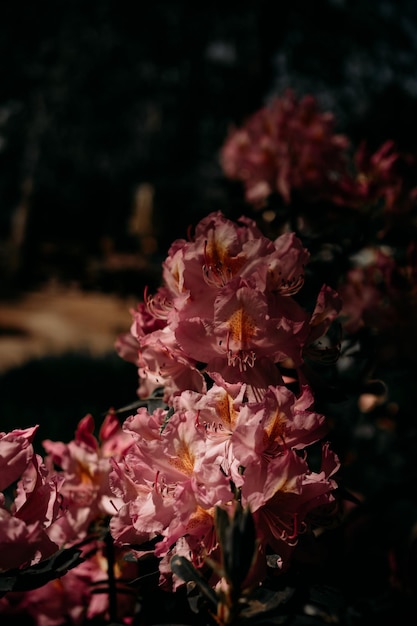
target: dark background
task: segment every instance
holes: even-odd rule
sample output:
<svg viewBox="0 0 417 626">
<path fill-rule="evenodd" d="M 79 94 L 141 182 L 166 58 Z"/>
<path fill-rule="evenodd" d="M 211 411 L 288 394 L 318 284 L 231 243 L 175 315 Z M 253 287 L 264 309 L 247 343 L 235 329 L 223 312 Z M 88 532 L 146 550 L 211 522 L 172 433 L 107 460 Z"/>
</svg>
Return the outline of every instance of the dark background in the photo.
<svg viewBox="0 0 417 626">
<path fill-rule="evenodd" d="M 411 0 L 314 0 L 191 3 L 179 0 L 161 2 L 18 0 L 1 5 L 0 31 L 0 269 L 4 277 L 0 295 L 53 278 L 75 280 L 87 287 L 133 291 L 122 280 L 106 282 L 100 273 L 86 274 L 87 263 L 102 258 L 106 251 L 140 251 L 141 241 L 127 230 L 137 188 L 146 184 L 152 191 L 152 248 L 145 251 L 149 262 L 157 267 L 174 238 L 185 236 L 186 228 L 211 211 L 239 212 L 242 201 L 240 189 L 224 180 L 219 164 L 219 150 L 232 124 L 238 124 L 272 97 L 291 87 L 299 97 L 311 92 L 324 110 L 334 112 L 337 131 L 348 134 L 354 144 L 365 138 L 373 147 L 393 138 L 400 149 L 415 152 L 417 144 L 416 104 L 417 100 L 417 5 Z"/>
<path fill-rule="evenodd" d="M 214 2 L 202 3 L 177 0 L 150 3 L 103 0 L 13 0 L 0 6 L 0 304 L 52 280 L 140 299 L 145 284 L 157 284 L 168 247 L 175 238 L 186 236 L 187 228 L 209 212 L 220 209 L 231 216 L 246 211 L 240 186 L 225 180 L 219 164 L 219 151 L 230 129 L 290 86 L 298 96 L 313 94 L 323 110 L 334 113 L 337 131 L 348 135 L 354 147 L 364 138 L 373 149 L 392 138 L 399 149 L 417 154 L 417 3 L 412 0 L 320 0 Z M 348 585 L 364 604 L 363 613 L 383 625 L 404 614 L 404 598 L 387 598 L 389 588 L 384 547 L 394 536 L 408 568 L 408 532 L 417 518 L 415 498 L 415 456 L 414 371 L 394 369 L 387 379 L 405 408 L 401 435 L 365 420 L 352 435 L 358 407 L 345 411 L 341 420 L 341 440 L 359 442 L 351 480 L 377 499 L 362 532 L 354 529 L 348 555 Z M 35 359 L 0 376 L 0 431 L 40 424 L 38 447 L 43 437 L 69 441 L 79 420 L 91 411 L 98 425 L 109 407 L 122 407 L 136 399 L 137 375 L 135 367 L 113 353 L 101 359 L 77 352 Z M 151 224 L 149 230 L 132 231 L 129 226 L 138 188 L 151 191 Z M 417 590 L 416 548 L 409 561 Z"/>
</svg>

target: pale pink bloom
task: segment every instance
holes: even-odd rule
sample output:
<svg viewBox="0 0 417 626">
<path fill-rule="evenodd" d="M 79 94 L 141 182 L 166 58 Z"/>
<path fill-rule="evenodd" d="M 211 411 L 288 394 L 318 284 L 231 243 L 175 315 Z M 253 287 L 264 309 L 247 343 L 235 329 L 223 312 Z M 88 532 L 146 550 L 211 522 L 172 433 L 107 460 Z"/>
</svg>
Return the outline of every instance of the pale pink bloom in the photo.
<svg viewBox="0 0 417 626">
<path fill-rule="evenodd" d="M 286 203 L 290 203 L 295 193 L 312 200 L 327 199 L 337 202 L 344 196 L 345 188 L 351 187 L 351 178 L 349 173 L 347 151 L 349 144 L 347 137 L 334 132 L 334 116 L 329 112 L 321 112 L 314 97 L 309 95 L 297 100 L 293 91 L 287 90 L 281 98 L 277 97 L 250 117 L 239 129 L 232 129 L 221 150 L 220 159 L 225 175 L 232 179 L 241 180 L 245 188 L 246 200 L 257 208 L 264 206 L 268 196 L 274 192 L 279 194 Z"/>
<path fill-rule="evenodd" d="M 112 471 L 109 478 L 110 488 L 117 497 L 120 503 L 110 519 L 110 531 L 116 543 L 121 546 L 137 546 L 156 537 L 169 522 L 172 517 L 172 501 L 162 497 L 161 493 L 155 486 L 155 482 L 158 478 L 157 472 L 141 462 L 139 454 L 135 456 L 133 448 L 123 461 L 112 460 Z"/>
<path fill-rule="evenodd" d="M 285 566 L 293 549 L 298 540 L 298 536 L 304 529 L 298 522 L 296 514 L 301 499 L 303 478 L 309 469 L 305 460 L 293 450 L 289 449 L 274 457 L 268 464 L 263 463 L 253 464 L 245 468 L 245 482 L 242 488 L 242 504 L 249 507 L 254 516 L 258 538 L 264 551 L 273 551 L 279 555 Z"/>
<path fill-rule="evenodd" d="M 63 479 L 47 469 L 39 455 L 34 454 L 17 483 L 14 500 L 8 505 L 2 493 L 0 500 L 0 568 L 5 570 L 30 565 L 50 556 L 62 546 L 52 539 L 54 526 L 63 514 L 60 495 Z"/>
<path fill-rule="evenodd" d="M 124 508 L 111 521 L 112 532 L 117 542 L 123 542 L 125 537 L 132 538 L 135 531 L 138 544 L 147 536 L 162 535 L 156 546 L 156 555 L 163 556 L 178 539 L 185 535 L 192 535 L 200 550 L 209 548 L 204 539 L 207 535 L 206 530 L 212 526 L 213 506 L 231 497 L 230 485 L 218 465 L 211 466 L 206 461 L 206 432 L 197 421 L 195 411 L 179 410 L 166 421 L 162 410 L 152 417 L 143 409 L 128 419 L 125 427 L 136 439 L 137 445 L 129 450 L 124 461 L 117 463 L 111 477 L 111 484 L 117 495 L 125 499 Z"/>
<path fill-rule="evenodd" d="M 323 438 L 327 433 L 328 429 L 325 416 L 314 411 L 314 398 L 310 388 L 306 386 L 301 387 L 301 394 L 297 396 L 285 386 L 281 385 L 276 387 L 269 387 L 260 402 L 248 404 L 241 407 L 238 421 L 232 439 L 234 453 L 244 467 L 252 463 L 259 464 L 268 463 L 271 458 L 281 454 L 289 448 L 301 450 Z"/>
<path fill-rule="evenodd" d="M 151 416 L 145 408 L 141 407 L 136 414 L 126 419 L 122 428 L 131 436 L 135 443 L 124 457 L 118 461 L 112 459 L 112 471 L 109 478 L 111 491 L 121 500 L 122 504 L 114 513 L 109 524 L 113 537 L 120 545 L 139 544 L 156 537 L 169 523 L 173 516 L 174 500 L 171 489 L 167 487 L 164 475 L 161 471 L 158 461 L 163 453 L 163 441 L 161 431 L 168 412 L 161 409 L 156 409 Z"/>
<path fill-rule="evenodd" d="M 204 562 L 204 557 L 210 554 L 213 549 L 217 546 L 217 539 L 214 530 L 214 507 L 200 506 L 194 496 L 194 493 L 181 484 L 176 490 L 175 497 L 177 504 L 175 508 L 175 515 L 162 533 L 162 539 L 155 545 L 155 555 L 159 557 L 163 557 L 170 551 L 172 547 L 177 541 L 185 539 L 189 549 L 189 555 L 190 559 L 196 566 L 201 567 Z"/>
<path fill-rule="evenodd" d="M 39 426 L 35 426 L 25 429 L 15 429 L 7 433 L 0 433 L 0 491 L 2 491 L 18 479 L 26 468 L 34 455 L 34 451 L 32 443 Z"/>
<path fill-rule="evenodd" d="M 238 277 L 222 289 L 215 300 L 211 319 L 189 319 L 179 322 L 176 332 L 176 336 L 180 344 L 187 353 L 205 363 L 209 363 L 213 358 L 220 356 L 224 358 L 228 365 L 236 366 L 240 372 L 254 365 L 257 356 L 271 356 L 276 350 L 276 344 L 279 339 L 279 334 L 273 321 L 269 320 L 267 302 L 264 294 Z"/>
<path fill-rule="evenodd" d="M 310 255 L 307 249 L 304 248 L 300 240 L 292 231 L 281 235 L 275 239 L 274 244 L 275 250 L 267 259 L 267 276 L 266 289 L 269 291 L 276 291 L 282 295 L 293 295 L 298 292 L 304 283 L 305 267 L 309 261 Z"/>
<path fill-rule="evenodd" d="M 197 412 L 197 422 L 205 430 L 206 438 L 205 465 L 210 468 L 219 466 L 224 475 L 232 479 L 236 486 L 240 486 L 242 479 L 239 473 L 239 460 L 234 456 L 230 445 L 230 441 L 238 419 L 240 409 L 246 400 L 246 386 L 241 384 L 219 386 L 215 384 L 204 394 L 197 395 L 190 392 L 184 392 L 174 399 L 174 406 L 179 407 L 184 405 Z"/>
<path fill-rule="evenodd" d="M 254 222 L 242 217 L 235 223 L 223 217 L 221 212 L 210 214 L 197 225 L 194 241 L 182 244 L 181 252 L 183 259 L 183 279 L 181 284 L 188 297 L 183 297 L 181 304 L 175 299 L 176 310 L 181 311 L 181 319 L 200 317 L 209 319 L 212 315 L 212 308 L 220 290 L 237 277 L 250 280 L 258 290 L 275 290 L 287 295 L 295 293 L 303 285 L 304 269 L 310 255 L 293 233 L 281 235 L 273 242 L 261 233 Z"/>
<path fill-rule="evenodd" d="M 257 289 L 247 281 L 236 278 L 221 290 L 214 304 L 213 317 L 207 320 L 194 318 L 180 321 L 176 329 L 176 336 L 184 351 L 195 358 L 199 358 L 205 366 L 207 373 L 215 380 L 217 376 L 230 383 L 244 382 L 254 388 L 267 386 L 279 381 L 278 375 L 273 365 L 283 361 L 289 357 L 299 363 L 301 359 L 302 345 L 309 332 L 307 313 L 287 297 L 267 295 Z M 281 298 L 280 306 L 277 306 L 277 298 Z"/>
<path fill-rule="evenodd" d="M 237 276 L 251 276 L 260 259 L 265 258 L 274 251 L 274 245 L 270 240 L 262 235 L 253 221 L 242 218 L 236 223 L 227 219 L 219 212 L 213 212 L 199 222 L 196 228 L 193 241 L 183 242 L 181 249 L 176 251 L 176 256 L 181 253 L 183 261 L 181 287 L 187 297 L 176 298 L 175 305 L 177 311 L 181 311 L 181 319 L 198 317 L 207 318 L 212 316 L 213 305 L 219 291 Z M 163 274 L 166 284 L 169 280 L 170 256 L 164 263 L 165 270 Z"/>
<path fill-rule="evenodd" d="M 145 385 L 148 392 L 160 387 L 164 388 L 164 399 L 168 400 L 171 396 L 185 389 L 192 389 L 198 391 L 204 391 L 206 387 L 205 381 L 197 366 L 197 360 L 180 346 L 172 330 L 167 327 L 146 336 L 141 342 L 139 354 L 139 374 Z"/>
<path fill-rule="evenodd" d="M 43 445 L 48 455 L 44 461 L 59 468 L 62 475 L 65 479 L 61 489 L 66 515 L 61 519 L 60 530 L 63 539 L 70 541 L 78 540 L 86 535 L 92 522 L 99 520 L 108 515 L 112 514 L 116 505 L 115 498 L 110 489 L 108 481 L 109 475 L 111 469 L 110 458 L 120 456 L 126 453 L 133 441 L 121 428 L 115 415 L 109 414 L 103 424 L 99 434 L 99 441 L 94 435 L 94 421 L 91 415 L 87 415 L 79 422 L 74 440 L 67 443 L 44 440 Z"/>
<path fill-rule="evenodd" d="M 282 568 L 286 568 L 289 564 L 293 549 L 297 543 L 300 534 L 314 529 L 314 524 L 309 518 L 313 512 L 334 501 L 334 492 L 338 486 L 332 477 L 339 467 L 338 460 L 326 443 L 323 447 L 323 458 L 321 471 L 317 473 L 311 472 L 306 462 L 294 451 L 288 450 L 280 456 L 275 457 L 267 466 L 263 492 L 256 490 L 257 481 L 252 469 L 248 472 L 242 492 L 242 502 L 246 502 L 253 512 L 259 537 L 265 549 L 271 550 L 277 554 Z"/>
</svg>

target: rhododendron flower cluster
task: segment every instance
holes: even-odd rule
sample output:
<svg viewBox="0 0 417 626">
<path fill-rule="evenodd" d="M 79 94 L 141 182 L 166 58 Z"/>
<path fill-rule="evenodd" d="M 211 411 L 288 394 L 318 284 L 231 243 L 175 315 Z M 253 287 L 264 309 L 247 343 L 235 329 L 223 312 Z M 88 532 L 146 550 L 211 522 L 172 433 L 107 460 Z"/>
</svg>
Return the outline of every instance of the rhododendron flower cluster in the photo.
<svg viewBox="0 0 417 626">
<path fill-rule="evenodd" d="M 270 196 L 276 193 L 287 206 L 300 199 L 308 203 L 326 202 L 341 206 L 368 211 L 379 202 L 387 214 L 406 214 L 416 207 L 417 191 L 414 174 L 410 176 L 410 171 L 415 163 L 415 157 L 397 152 L 393 141 L 386 141 L 373 153 L 363 141 L 353 155 L 349 138 L 345 135 L 335 132 L 335 120 L 332 113 L 321 111 L 316 98 L 310 94 L 298 99 L 290 88 L 281 97 L 277 96 L 247 119 L 241 127 L 231 129 L 221 149 L 221 163 L 225 177 L 243 182 L 246 202 L 258 210 L 267 207 Z"/>
<path fill-rule="evenodd" d="M 117 501 L 109 487 L 110 459 L 124 456 L 132 442 L 130 437 L 122 432 L 117 416 L 108 413 L 100 428 L 98 439 L 94 436 L 95 425 L 92 415 L 87 415 L 80 421 L 75 434 L 75 439 L 67 444 L 48 440 L 42 442 L 47 454 L 45 463 L 60 470 L 60 475 L 65 477 L 60 492 L 66 515 L 61 517 L 55 529 L 61 545 L 68 542 L 83 539 L 87 536 L 93 523 L 110 515 L 114 512 Z"/>
<path fill-rule="evenodd" d="M 198 565 L 217 548 L 213 517 L 216 505 L 233 509 L 234 489 L 238 490 L 241 505 L 248 506 L 254 515 L 263 559 L 271 551 L 283 568 L 300 534 L 309 530 L 309 512 L 333 501 L 336 484 L 332 477 L 339 465 L 327 444 L 323 446 L 321 470 L 311 471 L 305 449 L 326 435 L 325 417 L 314 412 L 314 397 L 301 368 L 310 346 L 323 336 L 340 309 L 340 298 L 329 286 L 322 286 L 313 312 L 306 311 L 293 297 L 302 287 L 309 254 L 293 233 L 284 233 L 273 242 L 262 235 L 253 222 L 243 217 L 237 224 L 218 213 L 210 214 L 197 225 L 192 241 L 180 240 L 173 243 L 163 267 L 163 285 L 135 309 L 130 333 L 122 335 L 116 344 L 121 355 L 137 364 L 140 378 L 139 395 L 142 399 L 162 388 L 167 408 L 158 408 L 151 414 L 143 406 L 122 425 L 135 441 L 121 462 L 113 461 L 112 488 L 125 505 L 111 518 L 110 527 L 117 544 L 128 545 L 156 539 L 155 553 L 161 558 L 162 583 L 169 577 L 169 559 L 175 554 L 186 554 Z M 299 390 L 295 393 L 288 388 L 279 367 L 292 368 Z"/>
<path fill-rule="evenodd" d="M 0 441 L 1 485 L 7 495 L 2 494 L 0 570 L 8 571 L 11 580 L 18 570 L 43 561 L 61 549 L 73 546 L 80 547 L 80 557 L 71 571 L 50 572 L 42 585 L 26 591 L 24 584 L 0 599 L 0 615 L 11 615 L 24 613 L 32 616 L 38 626 L 69 623 L 79 624 L 98 616 L 108 616 L 109 603 L 107 585 L 108 567 L 105 546 L 100 528 L 107 527 L 109 517 L 121 503 L 110 489 L 109 478 L 111 470 L 110 459 L 121 458 L 133 442 L 127 433 L 123 433 L 116 415 L 109 413 L 100 427 L 98 440 L 94 435 L 95 424 L 91 415 L 85 416 L 78 425 L 74 440 L 68 443 L 43 440 L 43 446 L 47 453 L 44 459 L 34 453 L 32 442 L 38 427 L 2 434 Z M 116 577 L 135 577 L 136 567 L 124 559 L 125 551 L 119 548 L 113 558 Z M 125 614 L 132 615 L 136 599 L 125 591 L 119 597 L 119 616 Z M 94 593 L 94 589 L 101 581 L 101 593 Z M 17 489 L 6 492 L 17 480 Z M 63 574 L 62 580 L 55 579 Z"/>
<path fill-rule="evenodd" d="M 171 564 L 182 557 L 207 578 L 207 583 L 225 595 L 231 582 L 210 563 L 221 563 L 224 557 L 215 521 L 219 507 L 232 520 L 240 509 L 251 513 L 256 540 L 251 567 L 242 576 L 250 587 L 261 585 L 271 567 L 285 572 L 301 535 L 313 535 L 326 511 L 331 518 L 336 501 L 338 459 L 326 438 L 328 431 L 325 416 L 316 410 L 314 394 L 303 369 L 304 360 L 321 349 L 319 342 L 341 310 L 339 294 L 323 284 L 312 312 L 302 307 L 295 298 L 302 287 L 309 254 L 292 232 L 283 234 L 273 241 L 263 236 L 252 220 L 242 217 L 236 224 L 216 211 L 199 222 L 192 239 L 174 241 L 163 265 L 163 283 L 154 295 L 148 294 L 132 313 L 133 321 L 130 332 L 122 334 L 115 343 L 120 355 L 136 363 L 140 380 L 138 410 L 121 422 L 111 410 L 96 433 L 92 415 L 82 418 L 70 443 L 44 440 L 45 460 L 33 453 L 32 440 L 37 427 L 1 435 L 0 449 L 5 469 L 1 486 L 4 490 L 17 480 L 17 492 L 8 503 L 2 495 L 2 545 L 7 549 L 0 556 L 0 567 L 21 570 L 62 550 L 79 547 L 80 562 L 70 563 L 58 587 L 53 576 L 29 589 L 18 581 L 0 601 L 1 613 L 10 615 L 25 611 L 41 626 L 65 623 L 82 624 L 85 618 L 129 619 L 134 611 L 134 596 L 125 590 L 126 574 L 135 580 L 137 563 L 151 553 L 157 561 L 159 586 L 172 592 L 185 584 Z M 114 597 L 124 596 L 115 610 L 106 594 L 106 565 L 110 545 Z M 235 558 L 228 547 L 228 563 Z M 54 602 L 44 602 L 52 594 Z"/>
<path fill-rule="evenodd" d="M 285 567 L 300 534 L 311 529 L 309 514 L 325 504 L 334 502 L 335 481 L 332 477 L 338 467 L 338 460 L 325 443 L 323 447 L 320 472 L 311 471 L 305 455 L 301 453 L 309 445 L 320 440 L 327 432 L 324 417 L 314 412 L 312 395 L 308 388 L 304 388 L 298 398 L 284 386 L 270 386 L 260 402 L 248 402 L 245 394 L 246 385 L 238 385 L 227 388 L 215 385 L 205 394 L 185 391 L 173 398 L 173 414 L 167 419 L 167 410 L 157 409 L 151 416 L 144 407 L 124 422 L 124 429 L 131 434 L 135 442 L 122 462 L 115 462 L 111 478 L 112 490 L 126 502 L 109 524 L 116 544 L 127 545 L 157 539 L 154 552 L 161 558 L 161 584 L 172 585 L 168 562 L 174 554 L 186 555 L 198 566 L 202 566 L 206 556 L 216 554 L 218 543 L 214 530 L 214 509 L 219 505 L 233 511 L 234 501 L 231 484 L 238 488 L 242 504 L 253 512 L 260 542 L 259 581 L 264 578 L 267 554 L 274 554 L 278 566 Z"/>
<path fill-rule="evenodd" d="M 334 116 L 328 112 L 321 112 L 314 96 L 307 95 L 298 101 L 292 90 L 287 90 L 283 97 L 273 99 L 270 103 L 254 113 L 240 128 L 231 130 L 221 150 L 221 163 L 226 177 L 243 181 L 247 202 L 259 208 L 265 206 L 267 198 L 273 193 L 278 193 L 288 205 L 295 191 L 306 197 L 317 199 L 329 199 L 339 202 L 351 184 L 348 168 L 347 149 L 351 146 L 347 136 L 334 133 Z"/>
<path fill-rule="evenodd" d="M 313 311 L 306 311 L 293 297 L 302 287 L 309 254 L 294 233 L 284 233 L 272 241 L 263 235 L 252 220 L 242 217 L 236 224 L 217 211 L 202 219 L 197 226 L 192 241 L 177 240 L 171 247 L 163 266 L 163 284 L 154 295 L 148 295 L 133 313 L 133 321 L 130 331 L 119 338 L 116 347 L 120 355 L 138 365 L 140 379 L 139 396 L 146 397 L 159 387 L 163 387 L 165 401 L 185 389 L 201 392 L 207 392 L 207 383 L 227 384 L 246 383 L 248 397 L 259 400 L 269 385 L 283 384 L 280 365 L 297 370 L 299 377 L 306 354 L 315 347 L 339 313 L 341 304 L 338 294 L 327 285 L 322 285 Z"/>
</svg>

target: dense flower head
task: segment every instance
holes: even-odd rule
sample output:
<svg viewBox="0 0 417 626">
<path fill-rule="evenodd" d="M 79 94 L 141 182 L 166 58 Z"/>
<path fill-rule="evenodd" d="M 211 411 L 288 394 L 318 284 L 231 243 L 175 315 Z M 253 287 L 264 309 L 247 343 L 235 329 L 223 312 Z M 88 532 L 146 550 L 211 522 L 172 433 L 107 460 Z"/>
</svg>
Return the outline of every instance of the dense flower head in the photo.
<svg viewBox="0 0 417 626">
<path fill-rule="evenodd" d="M 119 337 L 116 347 L 122 357 L 137 364 L 140 378 L 139 395 L 144 398 L 157 388 L 163 387 L 166 400 L 186 389 L 204 393 L 213 381 L 233 384 L 243 382 L 249 385 L 249 392 L 255 397 L 270 385 L 283 382 L 278 365 L 286 362 L 296 369 L 303 363 L 305 349 L 323 335 L 338 314 L 341 304 L 337 294 L 325 284 L 317 297 L 316 309 L 312 312 L 305 310 L 294 297 L 302 287 L 309 253 L 292 231 L 282 234 L 273 241 L 264 236 L 253 221 L 243 217 L 236 223 L 215 211 L 199 222 L 192 240 L 177 240 L 171 247 L 163 264 L 163 284 L 153 296 L 146 293 L 146 302 L 132 312 L 133 320 L 130 332 Z M 319 310 L 327 310 L 318 323 Z M 149 307 L 146 316 L 144 312 L 145 304 Z"/>
<path fill-rule="evenodd" d="M 74 439 L 68 443 L 48 440 L 42 442 L 47 454 L 44 461 L 48 466 L 56 468 L 63 480 L 60 491 L 62 506 L 65 510 L 55 528 L 55 532 L 62 545 L 85 538 L 92 525 L 112 514 L 117 502 L 110 489 L 108 477 L 111 469 L 110 459 L 123 456 L 132 444 L 131 438 L 121 429 L 119 421 L 111 411 L 106 417 L 101 426 L 98 439 L 94 435 L 94 419 L 89 413 L 78 424 Z"/>
<path fill-rule="evenodd" d="M 171 414 L 159 408 L 152 415 L 143 407 L 125 421 L 123 427 L 136 441 L 121 462 L 114 461 L 110 480 L 114 493 L 125 502 L 111 520 L 110 526 L 115 542 L 121 546 L 155 540 L 155 554 L 161 558 L 161 584 L 167 584 L 164 568 L 165 560 L 175 554 L 187 554 L 194 564 L 201 567 L 206 556 L 216 552 L 218 544 L 214 526 L 214 509 L 219 505 L 231 511 L 234 501 L 234 489 L 238 487 L 243 506 L 249 506 L 254 513 L 263 555 L 270 549 L 279 554 L 285 568 L 300 533 L 308 531 L 308 512 L 325 503 L 333 502 L 336 484 L 331 477 L 338 468 L 338 461 L 326 444 L 323 449 L 322 470 L 318 473 L 312 471 L 303 452 L 309 445 L 319 442 L 328 434 L 324 416 L 315 412 L 312 391 L 306 386 L 298 397 L 284 385 L 270 386 L 262 399 L 256 403 L 248 401 L 245 384 L 222 387 L 214 384 L 207 393 L 186 390 L 174 398 Z"/>
<path fill-rule="evenodd" d="M 322 111 L 315 97 L 308 94 L 298 100 L 293 90 L 287 89 L 282 96 L 275 96 L 272 100 L 249 117 L 240 127 L 231 129 L 220 151 L 220 163 L 226 178 L 242 182 L 246 202 L 256 210 L 271 208 L 270 198 L 277 195 L 293 214 L 299 213 L 305 222 L 304 208 L 310 205 L 316 209 L 306 218 L 309 224 L 323 212 L 323 203 L 334 208 L 326 213 L 333 219 L 340 214 L 334 207 L 340 207 L 367 215 L 376 210 L 384 215 L 382 234 L 398 227 L 394 222 L 394 217 L 406 220 L 417 207 L 417 188 L 415 184 L 416 161 L 414 156 L 399 151 L 392 140 L 388 140 L 374 150 L 363 140 L 354 151 L 347 136 L 335 132 L 335 120 L 332 113 Z"/>
<path fill-rule="evenodd" d="M 270 194 L 277 193 L 282 197 L 285 203 L 290 203 L 294 191 L 313 199 L 324 199 L 339 201 L 343 188 L 350 186 L 347 152 L 349 141 L 345 135 L 334 133 L 334 116 L 330 113 L 321 111 L 315 98 L 309 94 L 298 100 L 292 90 L 287 90 L 282 97 L 276 97 L 265 106 L 253 114 L 241 127 L 230 132 L 221 150 L 221 163 L 226 177 L 243 181 L 247 201 L 260 209 Z"/>
<path fill-rule="evenodd" d="M 32 443 L 38 427 L 20 429 L 0 434 L 0 464 L 2 468 L 2 487 L 6 491 L 0 495 L 0 570 L 21 569 L 36 564 L 58 553 L 58 550 L 75 546 L 80 552 L 80 563 L 61 578 L 53 579 L 38 588 L 14 591 L 0 599 L 0 613 L 6 616 L 29 614 L 37 626 L 50 626 L 68 623 L 76 625 L 97 617 L 108 617 L 109 603 L 107 587 L 107 560 L 105 543 L 103 537 L 108 519 L 122 504 L 110 487 L 109 476 L 112 469 L 112 462 L 123 457 L 134 442 L 130 434 L 123 430 L 116 415 L 110 411 L 103 420 L 96 438 L 94 419 L 89 413 L 78 423 L 73 440 L 68 443 L 44 439 L 43 445 L 47 453 L 44 459 L 35 454 Z M 129 572 L 132 578 L 137 572 L 135 564 L 126 562 L 124 558 L 126 550 L 118 548 L 114 556 L 114 574 L 117 579 Z M 119 599 L 120 614 L 133 614 L 135 599 L 128 588 L 122 592 Z"/>
</svg>

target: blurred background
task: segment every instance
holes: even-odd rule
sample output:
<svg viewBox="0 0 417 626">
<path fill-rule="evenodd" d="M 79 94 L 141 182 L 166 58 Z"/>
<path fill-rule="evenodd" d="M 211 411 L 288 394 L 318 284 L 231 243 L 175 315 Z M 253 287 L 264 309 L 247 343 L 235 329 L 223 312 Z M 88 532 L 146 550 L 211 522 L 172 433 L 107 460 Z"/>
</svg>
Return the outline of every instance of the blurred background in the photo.
<svg viewBox="0 0 417 626">
<path fill-rule="evenodd" d="M 348 135 L 354 144 L 365 138 L 373 148 L 392 138 L 400 150 L 417 151 L 417 4 L 411 0 L 312 0 L 193 3 L 177 0 L 150 3 L 107 0 L 91 1 L 17 0 L 2 4 L 0 26 L 0 362 L 0 430 L 40 423 L 42 435 L 66 440 L 87 411 L 99 420 L 109 407 L 119 407 L 135 399 L 137 380 L 135 368 L 115 355 L 113 347 L 117 333 L 129 330 L 131 306 L 142 297 L 146 284 L 152 289 L 159 283 L 162 262 L 171 243 L 210 211 L 221 210 L 232 216 L 244 213 L 243 190 L 223 177 L 218 154 L 229 130 L 240 123 L 274 96 L 291 87 L 297 95 L 314 94 L 322 109 L 334 113 L 338 131 Z"/>
</svg>

